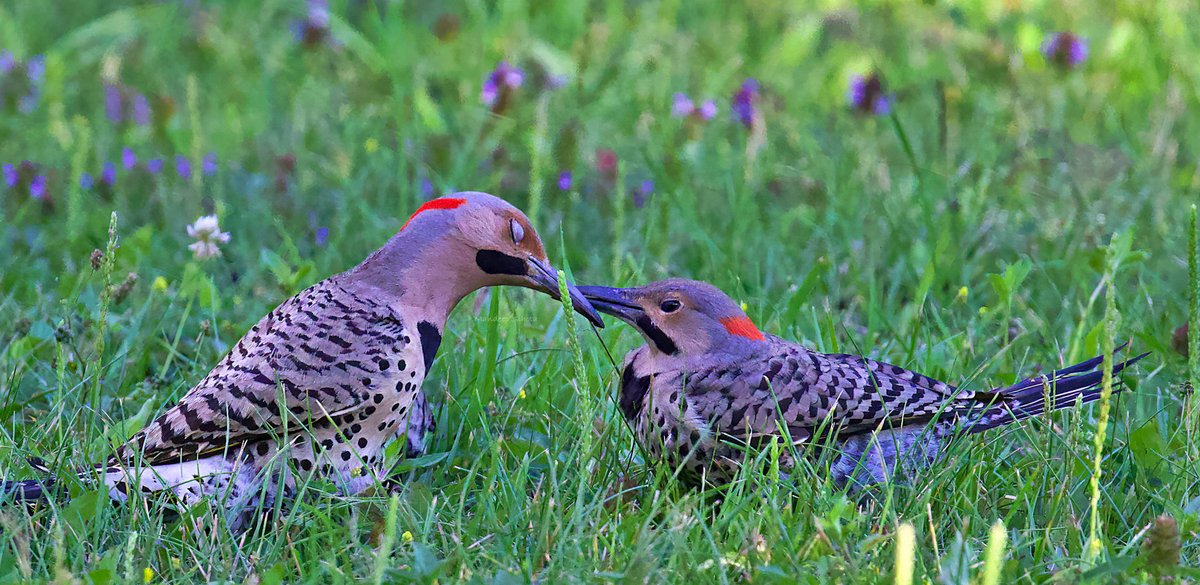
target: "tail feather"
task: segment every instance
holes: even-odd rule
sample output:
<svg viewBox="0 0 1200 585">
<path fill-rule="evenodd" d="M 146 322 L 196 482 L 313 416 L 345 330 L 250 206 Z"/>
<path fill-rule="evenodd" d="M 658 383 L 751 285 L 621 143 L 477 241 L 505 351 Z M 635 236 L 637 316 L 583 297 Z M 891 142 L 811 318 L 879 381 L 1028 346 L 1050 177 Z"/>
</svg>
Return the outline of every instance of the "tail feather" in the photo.
<svg viewBox="0 0 1200 585">
<path fill-rule="evenodd" d="M 35 503 L 47 501 L 56 494 L 57 481 L 54 477 L 51 467 L 43 460 L 37 457 L 27 457 L 26 461 L 32 469 L 45 475 L 44 479 L 18 480 L 0 480 L 0 502 L 12 502 Z"/>
<path fill-rule="evenodd" d="M 1092 371 L 1103 363 L 1103 354 L 1071 366 L 1057 370 L 1051 372 L 1050 377 L 1055 378 L 1061 377 L 1066 375 Z M 1129 341 L 1115 348 L 1114 355 L 1125 349 L 1129 345 Z M 1033 381 L 1040 384 L 1042 377 L 1036 377 L 1024 380 L 1016 385 Z M 1131 360 L 1135 361 L 1146 355 L 1146 353 Z"/>
<path fill-rule="evenodd" d="M 1086 404 L 1099 399 L 1102 393 L 1103 372 L 1101 368 L 1104 355 L 1044 375 L 1023 380 L 1011 386 L 984 393 L 979 393 L 978 399 L 989 401 L 982 409 L 967 417 L 966 431 L 971 433 L 983 431 L 1040 415 L 1046 412 L 1070 407 L 1079 402 Z M 1145 353 L 1113 365 L 1114 377 L 1127 367 L 1146 357 L 1149 353 Z M 1114 380 L 1113 393 L 1126 389 L 1120 380 Z M 1046 401 L 1048 393 L 1050 398 L 1049 409 Z"/>
<path fill-rule="evenodd" d="M 27 503 L 37 503 L 47 501 L 52 496 L 55 482 L 52 478 L 42 480 L 15 480 L 11 481 L 5 480 L 0 481 L 0 500 Z"/>
</svg>

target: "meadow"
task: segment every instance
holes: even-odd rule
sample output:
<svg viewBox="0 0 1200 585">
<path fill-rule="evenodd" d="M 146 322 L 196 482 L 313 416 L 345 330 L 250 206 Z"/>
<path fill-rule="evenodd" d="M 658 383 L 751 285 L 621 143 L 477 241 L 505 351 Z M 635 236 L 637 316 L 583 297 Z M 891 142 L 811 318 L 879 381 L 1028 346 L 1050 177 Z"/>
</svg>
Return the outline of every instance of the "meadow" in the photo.
<svg viewBox="0 0 1200 585">
<path fill-rule="evenodd" d="M 727 491 L 689 492 L 637 449 L 615 406 L 616 360 L 643 340 L 616 322 L 596 332 L 547 297 L 513 289 L 480 291 L 455 310 L 425 391 L 437 407 L 437 434 L 428 456 L 400 463 L 407 486 L 396 494 L 342 498 L 315 484 L 301 503 L 269 510 L 244 534 L 233 535 L 201 508 L 175 519 L 146 500 L 115 507 L 85 482 L 70 482 L 71 498 L 35 508 L 0 503 L 0 582 L 479 583 L 1032 583 L 1191 582 L 1200 579 L 1200 407 L 1191 391 L 1200 375 L 1194 206 L 1200 194 L 1200 16 L 1185 2 L 782 0 L 331 2 L 0 0 L 0 478 L 35 477 L 25 458 L 38 455 L 64 473 L 94 463 L 202 377 L 260 316 L 307 285 L 354 265 L 389 238 L 423 200 L 462 189 L 494 192 L 527 211 L 555 262 L 579 283 L 629 286 L 673 275 L 712 281 L 738 299 L 762 329 L 821 350 L 861 353 L 969 388 L 984 389 L 1090 357 L 1124 341 L 1152 354 L 1121 377 L 1130 390 L 1111 399 L 968 438 L 918 481 L 890 486 L 869 502 L 836 490 L 820 459 L 781 481 L 766 456 Z M 187 228 L 210 214 L 230 238 L 198 246 Z"/>
</svg>

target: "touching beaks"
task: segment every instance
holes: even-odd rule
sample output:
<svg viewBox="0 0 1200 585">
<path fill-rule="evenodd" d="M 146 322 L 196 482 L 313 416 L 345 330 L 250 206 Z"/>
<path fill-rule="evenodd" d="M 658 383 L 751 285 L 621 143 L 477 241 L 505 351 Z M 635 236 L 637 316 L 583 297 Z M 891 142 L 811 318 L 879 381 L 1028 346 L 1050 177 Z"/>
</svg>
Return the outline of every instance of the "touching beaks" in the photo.
<svg viewBox="0 0 1200 585">
<path fill-rule="evenodd" d="M 643 307 L 636 302 L 637 289 L 594 286 L 582 286 L 578 288 L 598 311 L 617 317 L 637 329 L 658 352 L 673 356 L 679 354 L 679 348 L 666 332 L 654 323 Z"/>
<path fill-rule="evenodd" d="M 634 301 L 630 289 L 595 286 L 581 286 L 577 288 L 589 302 L 599 311 L 611 315 L 631 324 L 635 324 L 645 313 L 644 309 Z"/>
<path fill-rule="evenodd" d="M 528 271 L 526 276 L 531 282 L 533 287 L 549 295 L 554 299 L 561 300 L 557 272 L 547 261 L 531 256 L 528 260 Z M 575 311 L 586 318 L 594 325 L 600 328 L 604 327 L 603 321 L 593 306 L 585 297 L 577 287 L 568 281 L 567 285 L 569 298 Z"/>
</svg>

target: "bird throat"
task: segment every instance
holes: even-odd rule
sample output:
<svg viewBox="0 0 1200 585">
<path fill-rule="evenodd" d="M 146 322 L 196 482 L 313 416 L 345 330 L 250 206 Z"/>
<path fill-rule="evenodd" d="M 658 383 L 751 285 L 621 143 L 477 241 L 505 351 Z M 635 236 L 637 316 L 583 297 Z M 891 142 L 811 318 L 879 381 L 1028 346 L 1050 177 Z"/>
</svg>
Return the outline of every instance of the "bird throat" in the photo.
<svg viewBox="0 0 1200 585">
<path fill-rule="evenodd" d="M 360 286 L 372 287 L 378 291 L 375 297 L 381 299 L 404 316 L 408 323 L 426 323 L 437 332 L 443 331 L 448 315 L 465 296 L 486 285 L 485 276 L 475 265 L 475 252 L 453 238 L 426 228 L 428 221 L 401 231 L 385 245 L 345 275 L 347 279 Z"/>
</svg>

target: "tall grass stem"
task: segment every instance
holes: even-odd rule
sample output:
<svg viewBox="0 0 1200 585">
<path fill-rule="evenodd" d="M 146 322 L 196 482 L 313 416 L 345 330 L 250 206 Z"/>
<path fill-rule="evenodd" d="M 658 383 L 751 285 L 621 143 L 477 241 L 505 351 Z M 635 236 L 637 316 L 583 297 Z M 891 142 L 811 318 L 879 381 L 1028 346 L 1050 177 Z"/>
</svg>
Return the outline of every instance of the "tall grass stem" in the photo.
<svg viewBox="0 0 1200 585">
<path fill-rule="evenodd" d="M 1097 425 L 1094 436 L 1094 456 L 1090 484 L 1091 492 L 1089 538 L 1085 558 L 1093 563 L 1102 551 L 1101 534 L 1102 529 L 1099 514 L 1103 454 L 1110 414 L 1113 385 L 1113 372 L 1116 335 L 1120 320 L 1120 315 L 1116 307 L 1115 275 L 1121 261 L 1116 254 L 1115 235 L 1108 251 L 1104 279 L 1106 286 L 1105 294 L 1106 300 L 1102 341 L 1103 364 L 1102 369 L 1102 382 Z"/>
</svg>

